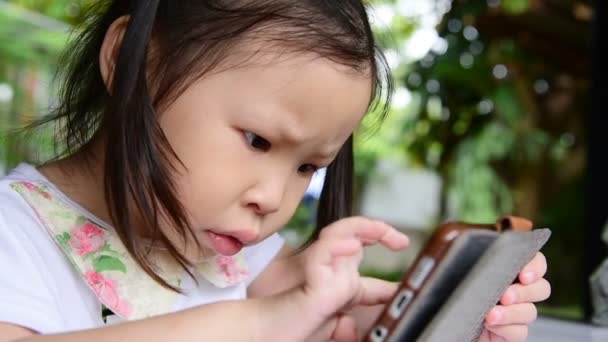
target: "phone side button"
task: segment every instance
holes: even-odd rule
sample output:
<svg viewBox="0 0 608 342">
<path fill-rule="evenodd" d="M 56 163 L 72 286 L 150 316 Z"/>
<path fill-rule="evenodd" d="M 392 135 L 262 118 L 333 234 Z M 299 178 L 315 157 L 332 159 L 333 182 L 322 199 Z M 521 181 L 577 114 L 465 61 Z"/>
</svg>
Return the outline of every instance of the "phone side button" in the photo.
<svg viewBox="0 0 608 342">
<path fill-rule="evenodd" d="M 391 304 L 389 311 L 390 316 L 394 319 L 399 319 L 404 310 L 410 303 L 413 297 L 413 292 L 410 290 L 405 289 L 405 290 L 400 291 Z"/>
<path fill-rule="evenodd" d="M 374 327 L 370 333 L 369 337 L 372 342 L 384 342 L 388 334 L 388 329 L 381 325 L 377 325 L 379 326 Z"/>
<path fill-rule="evenodd" d="M 410 286 L 414 289 L 419 289 L 422 284 L 431 272 L 435 265 L 435 260 L 431 257 L 426 256 L 421 259 L 417 266 L 413 271 L 408 281 Z"/>
</svg>

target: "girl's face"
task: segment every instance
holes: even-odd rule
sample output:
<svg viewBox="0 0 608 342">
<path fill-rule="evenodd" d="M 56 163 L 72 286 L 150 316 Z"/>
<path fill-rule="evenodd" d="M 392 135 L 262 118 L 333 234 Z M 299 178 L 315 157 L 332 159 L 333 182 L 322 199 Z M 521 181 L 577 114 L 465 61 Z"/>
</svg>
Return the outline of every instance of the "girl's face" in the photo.
<svg viewBox="0 0 608 342">
<path fill-rule="evenodd" d="M 176 182 L 180 198 L 189 214 L 196 237 L 207 252 L 229 255 L 237 253 L 243 246 L 257 243 L 281 229 L 294 213 L 315 171 L 329 164 L 363 117 L 369 104 L 372 84 L 371 79 L 328 60 L 306 55 L 285 59 L 277 59 L 209 74 L 193 84 L 161 114 L 161 125 L 172 147 L 183 164 L 176 176 Z M 190 240 L 185 247 L 185 254 L 193 257 L 194 245 Z M 164 232 L 175 242 L 179 241 L 176 233 Z"/>
</svg>

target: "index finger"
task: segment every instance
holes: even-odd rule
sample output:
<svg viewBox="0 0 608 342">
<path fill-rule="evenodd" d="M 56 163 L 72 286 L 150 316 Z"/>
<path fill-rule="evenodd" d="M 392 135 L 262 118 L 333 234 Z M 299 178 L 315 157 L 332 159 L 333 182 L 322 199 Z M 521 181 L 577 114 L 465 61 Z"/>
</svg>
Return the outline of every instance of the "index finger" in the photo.
<svg viewBox="0 0 608 342">
<path fill-rule="evenodd" d="M 361 241 L 363 244 L 367 245 L 379 243 L 387 247 L 392 250 L 399 250 L 409 245 L 409 238 L 404 234 L 393 227 L 383 222 L 360 217 L 352 217 L 337 221 L 324 229 L 321 234 L 321 238 L 326 237 L 340 237 L 345 238 L 350 237 L 354 237 Z"/>
</svg>

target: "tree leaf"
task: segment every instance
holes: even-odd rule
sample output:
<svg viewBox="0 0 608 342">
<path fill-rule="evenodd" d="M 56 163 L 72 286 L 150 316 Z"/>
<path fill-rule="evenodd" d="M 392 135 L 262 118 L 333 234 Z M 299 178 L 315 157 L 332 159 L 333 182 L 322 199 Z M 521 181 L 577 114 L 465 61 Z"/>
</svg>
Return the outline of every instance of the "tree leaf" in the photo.
<svg viewBox="0 0 608 342">
<path fill-rule="evenodd" d="M 66 249 L 70 249 L 68 242 L 71 237 L 70 233 L 66 232 L 63 232 L 65 233 L 56 236 L 56 238 L 60 245 Z"/>
<path fill-rule="evenodd" d="M 105 255 L 103 255 L 96 258 L 93 262 L 93 266 L 96 272 L 109 271 L 120 271 L 126 274 L 126 266 L 117 258 Z"/>
</svg>

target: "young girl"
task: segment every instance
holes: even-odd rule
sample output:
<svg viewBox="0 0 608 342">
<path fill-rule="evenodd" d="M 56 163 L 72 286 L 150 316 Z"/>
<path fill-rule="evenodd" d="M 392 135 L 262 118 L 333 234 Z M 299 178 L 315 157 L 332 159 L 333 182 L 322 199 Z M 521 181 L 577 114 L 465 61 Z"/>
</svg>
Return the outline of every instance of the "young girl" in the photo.
<svg viewBox="0 0 608 342">
<path fill-rule="evenodd" d="M 119 0 L 101 2 L 73 44 L 59 106 L 48 120 L 61 123 L 65 152 L 62 157 L 38 167 L 22 164 L 0 182 L 0 340 L 65 341 L 167 340 L 184 341 L 353 341 L 367 330 L 396 287 L 393 283 L 361 277 L 357 271 L 364 246 L 379 243 L 395 251 L 407 246 L 408 238 L 386 224 L 359 217 L 351 217 L 352 134 L 371 104 L 387 91 L 388 73 L 382 70 L 363 4 L 355 0 L 327 1 L 299 0 L 214 1 Z M 511 286 L 488 316 L 482 341 L 519 341 L 525 339 L 528 324 L 536 318 L 535 302 L 548 298 L 550 285 L 543 278 L 547 265 L 541 254 L 522 270 L 519 283 Z M 319 227 L 314 240 L 300 253 L 288 249 L 277 233 L 294 212 L 315 170 L 326 167 L 328 174 L 320 202 Z"/>
</svg>

